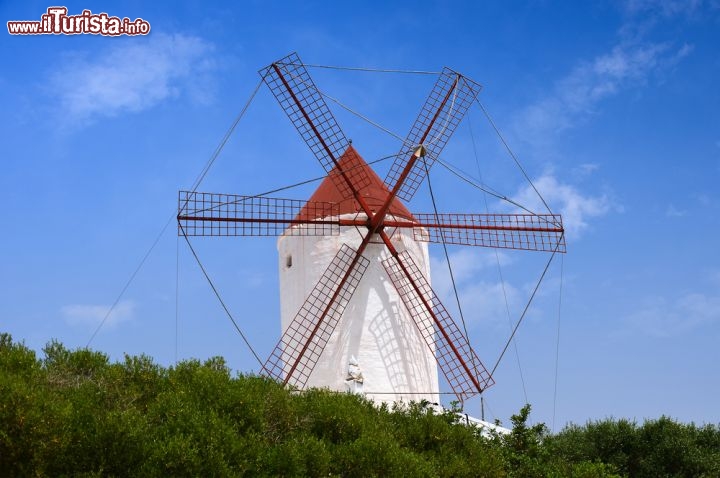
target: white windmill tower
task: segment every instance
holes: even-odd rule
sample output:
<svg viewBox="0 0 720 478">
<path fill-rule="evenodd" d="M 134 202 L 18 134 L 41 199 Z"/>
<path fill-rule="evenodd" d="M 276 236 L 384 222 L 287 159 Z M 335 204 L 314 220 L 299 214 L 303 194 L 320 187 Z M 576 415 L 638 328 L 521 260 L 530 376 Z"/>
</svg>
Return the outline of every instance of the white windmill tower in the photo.
<svg viewBox="0 0 720 478">
<path fill-rule="evenodd" d="M 305 385 L 341 390 L 361 391 L 379 401 L 418 400 L 439 401 L 438 373 L 434 350 L 428 347 L 384 268 L 378 262 L 391 257 L 383 242 L 370 240 L 363 254 L 368 268 L 345 307 L 343 314 Z M 301 234 L 298 229 L 307 228 L 306 223 L 291 226 L 278 240 L 282 329 L 284 334 L 290 330 L 294 319 L 337 253 L 345 246 L 355 250 L 359 248 L 365 236 L 353 225 L 341 226 L 338 235 L 309 236 Z M 296 218 L 310 221 L 332 218 L 347 221 L 366 223 L 368 218 L 353 198 L 344 198 L 330 177 L 326 177 L 308 201 L 311 206 L 303 208 Z M 338 162 L 343 170 L 362 169 L 368 183 L 357 190 L 372 211 L 378 211 L 389 195 L 387 188 L 351 145 Z M 412 229 L 398 229 L 390 238 L 396 250 L 406 251 L 429 279 L 429 260 L 427 243 L 414 240 Z M 388 210 L 387 220 L 415 221 L 413 215 L 396 199 Z M 319 203 L 334 204 L 333 217 L 321 217 L 322 209 L 313 206 Z M 348 373 L 349 367 L 359 367 L 362 372 L 362 381 Z"/>
<path fill-rule="evenodd" d="M 263 367 L 263 373 L 300 389 L 310 386 L 327 387 L 334 390 L 359 389 L 380 402 L 404 399 L 438 401 L 438 369 L 461 402 L 495 383 L 430 286 L 427 242 L 558 252 L 565 252 L 562 218 L 551 214 L 411 214 L 401 201 L 410 200 L 481 89 L 478 84 L 451 69 L 444 68 L 400 150 L 385 181 L 381 181 L 346 138 L 297 54 L 292 54 L 260 70 L 263 79 L 328 175 L 308 201 L 181 191 L 178 219 L 181 232 L 186 235 L 280 235 L 278 242 L 280 276 L 282 336 Z"/>
</svg>

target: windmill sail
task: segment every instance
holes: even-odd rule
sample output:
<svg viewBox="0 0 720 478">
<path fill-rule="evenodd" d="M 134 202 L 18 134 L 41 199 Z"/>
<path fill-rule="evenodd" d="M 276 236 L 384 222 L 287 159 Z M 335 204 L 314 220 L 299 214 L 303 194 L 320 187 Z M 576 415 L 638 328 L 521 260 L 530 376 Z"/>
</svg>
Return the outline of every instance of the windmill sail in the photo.
<svg viewBox="0 0 720 478">
<path fill-rule="evenodd" d="M 292 54 L 260 70 L 261 76 L 305 142 L 324 168 L 344 197 L 352 197 L 354 192 L 367 184 L 368 180 L 362 169 L 344 171 L 338 167 L 338 160 L 348 148 L 350 144 L 305 67 L 296 53 Z"/>
<path fill-rule="evenodd" d="M 438 157 L 450 138 L 481 90 L 481 86 L 448 68 L 444 68 L 397 155 L 385 181 L 390 190 L 398 187 L 396 195 L 403 200 L 408 201 L 412 198 L 425 177 L 427 171 Z"/>
<path fill-rule="evenodd" d="M 439 366 L 457 397 L 462 401 L 480 393 L 495 382 L 470 345 L 467 338 L 452 319 L 409 254 L 405 251 L 398 255 L 383 261 L 383 265 L 405 304 L 427 344 L 435 353 Z"/>
<path fill-rule="evenodd" d="M 367 259 L 347 245 L 343 245 L 311 292 L 263 366 L 263 373 L 274 378 L 302 389 L 307 382 L 326 345 L 369 264 Z"/>
<path fill-rule="evenodd" d="M 177 220 L 181 232 L 188 236 L 276 236 L 282 234 L 306 236 L 339 235 L 338 205 L 330 202 L 304 201 L 289 199 L 196 192 L 192 191 L 180 191 Z M 292 225 L 301 225 L 304 227 L 288 228 Z M 305 216 L 300 216 L 301 210 Z"/>
<path fill-rule="evenodd" d="M 417 241 L 451 244 L 549 252 L 565 252 L 564 232 L 561 215 L 505 214 L 414 214 L 418 223 L 414 228 L 414 237 Z"/>
</svg>

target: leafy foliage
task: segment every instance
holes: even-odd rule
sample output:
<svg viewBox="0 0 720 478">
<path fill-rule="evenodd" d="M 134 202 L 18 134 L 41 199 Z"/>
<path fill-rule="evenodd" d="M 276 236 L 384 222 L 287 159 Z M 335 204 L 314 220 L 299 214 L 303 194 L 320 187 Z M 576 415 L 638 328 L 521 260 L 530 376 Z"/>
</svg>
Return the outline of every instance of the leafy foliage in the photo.
<svg viewBox="0 0 720 478">
<path fill-rule="evenodd" d="M 271 380 L 242 374 L 234 378 L 221 357 L 205 361 L 189 360 L 165 369 L 146 356 L 126 357 L 121 363 L 111 363 L 105 354 L 85 349 L 71 351 L 54 341 L 45 346 L 43 359 L 5 333 L 0 335 L 0 476 L 468 476 L 505 477 L 720 476 L 720 430 L 714 426 L 681 425 L 665 417 L 640 425 L 623 420 L 608 420 L 569 427 L 553 437 L 543 424 L 528 426 L 529 405 L 512 418 L 512 434 L 483 436 L 478 429 L 458 423 L 458 415 L 451 411 L 439 414 L 425 403 L 378 407 L 358 396 L 313 389 L 303 394 L 293 393 Z"/>
<path fill-rule="evenodd" d="M 667 417 L 662 417 L 656 420 L 650 420 L 641 425 L 627 420 L 606 420 L 591 422 L 582 427 L 574 425 L 568 427 L 550 440 L 547 446 L 568 461 L 585 460 L 610 464 L 623 476 L 644 477 L 720 477 L 720 428 L 713 425 L 698 427 L 693 424 L 686 425 L 678 423 Z"/>
</svg>

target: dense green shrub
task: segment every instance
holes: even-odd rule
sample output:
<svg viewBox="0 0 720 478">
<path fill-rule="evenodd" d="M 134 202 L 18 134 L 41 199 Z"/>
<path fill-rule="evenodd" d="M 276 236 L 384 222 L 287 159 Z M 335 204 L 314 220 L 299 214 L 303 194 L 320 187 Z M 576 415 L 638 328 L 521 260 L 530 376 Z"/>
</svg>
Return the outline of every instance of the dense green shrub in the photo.
<svg viewBox="0 0 720 478">
<path fill-rule="evenodd" d="M 6 334 L 0 334 L 0 476 L 342 476 L 565 477 L 592 478 L 618 476 L 720 476 L 720 430 L 715 426 L 682 425 L 665 417 L 639 425 L 625 420 L 607 420 L 569 427 L 553 436 L 543 424 L 528 426 L 529 405 L 512 418 L 512 434 L 484 437 L 478 429 L 460 424 L 454 412 L 437 413 L 425 403 L 379 408 L 361 397 L 320 390 L 294 393 L 266 378 L 242 375 L 233 377 L 221 357 L 206 361 L 188 360 L 166 369 L 145 356 L 127 357 L 120 363 L 111 363 L 105 354 L 85 349 L 71 351 L 55 340 L 45 347 L 42 359 Z"/>
<path fill-rule="evenodd" d="M 591 422 L 582 427 L 575 425 L 567 427 L 551 439 L 548 446 L 568 461 L 578 461 L 582 460 L 605 463 L 611 465 L 623 476 L 643 477 L 720 477 L 720 430 L 717 426 L 709 425 L 700 428 L 693 424 L 680 424 L 667 417 L 662 417 L 657 420 L 648 420 L 641 425 L 627 420 L 606 420 Z"/>
</svg>

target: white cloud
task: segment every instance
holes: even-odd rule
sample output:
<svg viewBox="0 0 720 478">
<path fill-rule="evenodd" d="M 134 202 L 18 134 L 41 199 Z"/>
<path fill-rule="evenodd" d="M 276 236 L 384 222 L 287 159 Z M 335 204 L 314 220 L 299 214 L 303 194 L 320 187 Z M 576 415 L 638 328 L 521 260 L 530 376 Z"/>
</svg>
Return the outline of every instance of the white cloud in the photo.
<svg viewBox="0 0 720 478">
<path fill-rule="evenodd" d="M 506 327 L 508 323 L 508 310 L 513 311 L 519 309 L 520 291 L 510 283 L 480 281 L 464 286 L 460 292 L 465 316 L 469 321 L 491 323 L 498 327 Z M 504 301 L 507 296 L 507 305 Z"/>
<path fill-rule="evenodd" d="M 453 275 L 457 283 L 462 283 L 477 276 L 478 273 L 489 268 L 496 269 L 498 258 L 501 265 L 505 265 L 511 262 L 511 257 L 497 250 L 498 257 L 494 250 L 481 249 L 477 248 L 464 248 L 450 253 L 450 261 L 453 271 Z M 444 296 L 452 293 L 452 284 L 446 260 L 444 256 L 437 257 L 431 256 L 432 287 L 439 294 Z"/>
<path fill-rule="evenodd" d="M 700 10 L 703 4 L 703 0 L 627 0 L 623 4 L 626 12 L 632 15 L 657 15 L 665 17 L 670 17 L 680 15 L 691 15 Z"/>
<path fill-rule="evenodd" d="M 599 170 L 600 166 L 595 163 L 583 163 L 574 168 L 573 171 L 574 174 L 579 177 L 585 177 L 590 175 Z"/>
<path fill-rule="evenodd" d="M 581 62 L 568 75 L 557 82 L 552 94 L 525 108 L 515 126 L 520 136 L 532 142 L 541 144 L 549 140 L 552 134 L 571 128 L 593 113 L 599 102 L 612 96 L 624 89 L 644 83 L 651 74 L 673 66 L 692 51 L 692 46 L 686 44 L 678 48 L 672 48 L 669 44 L 661 43 L 640 45 L 628 44 L 618 44 L 609 52 L 598 56 L 590 61 Z"/>
<path fill-rule="evenodd" d="M 479 279 L 480 275 L 485 271 L 492 275 L 496 274 L 498 259 L 503 267 L 512 262 L 511 257 L 499 251 L 489 250 L 484 250 L 473 248 L 465 248 L 450 254 L 450 259 L 464 314 L 467 320 L 471 322 L 488 322 L 497 325 L 507 325 L 507 312 L 505 300 L 507 294 L 508 304 L 512 311 L 517 304 L 520 295 L 518 290 L 508 282 L 504 283 L 505 294 L 503 294 L 503 283 Z M 445 256 L 436 257 L 431 255 L 432 288 L 441 297 L 447 308 L 451 310 L 455 308 L 454 298 L 451 302 L 446 303 L 454 294 Z"/>
<path fill-rule="evenodd" d="M 514 123 L 515 135 L 532 144 L 534 149 L 552 149 L 558 134 L 584 122 L 598 110 L 601 103 L 629 89 L 639 87 L 673 67 L 693 51 L 692 45 L 686 44 L 679 45 L 666 42 L 648 42 L 642 40 L 642 35 L 637 35 L 633 38 L 625 38 L 604 52 L 592 58 L 578 61 L 568 74 L 554 82 L 550 92 L 520 111 Z M 586 195 L 575 186 L 563 183 L 551 174 L 546 173 L 534 182 L 548 203 L 562 215 L 568 238 L 578 237 L 589 226 L 589 219 L 607 214 L 610 210 L 623 211 L 606 193 L 598 196 Z M 639 27 L 645 21 L 642 17 L 643 13 L 651 11 L 671 15 L 687 10 L 694 10 L 699 2 L 687 1 L 634 0 L 629 2 L 624 8 L 629 18 L 623 28 Z M 546 209 L 531 187 L 527 185 L 516 196 L 519 203 L 536 213 Z M 572 177 L 579 181 L 592 174 L 598 168 L 597 164 L 581 164 L 570 171 Z"/>
<path fill-rule="evenodd" d="M 582 193 L 574 186 L 560 182 L 553 174 L 545 174 L 533 181 L 536 187 L 546 201 L 555 212 L 559 212 L 562 216 L 566 234 L 569 238 L 577 238 L 588 226 L 588 219 L 602 216 L 613 210 L 622 211 L 621 207 L 613 202 L 606 194 L 598 196 L 589 196 Z M 537 213 L 544 212 L 544 207 L 540 199 L 531 186 L 527 185 L 516 194 L 513 199 L 520 204 Z"/>
<path fill-rule="evenodd" d="M 652 336 L 661 337 L 673 337 L 679 334 L 710 324 L 720 323 L 720 297 L 714 297 L 699 293 L 689 293 L 670 301 L 663 297 L 649 299 L 644 307 L 628 317 L 628 321 L 631 326 Z"/>
<path fill-rule="evenodd" d="M 678 209 L 672 204 L 671 204 L 667 207 L 666 212 L 666 216 L 669 217 L 684 217 L 687 213 L 687 211 Z"/>
<path fill-rule="evenodd" d="M 107 317 L 105 326 L 112 327 L 132 319 L 133 318 L 136 305 L 134 301 L 126 300 L 118 303 L 112 311 L 109 316 L 107 315 L 110 310 L 110 306 L 106 305 L 95 305 L 75 304 L 62 307 L 61 312 L 68 324 L 74 326 L 97 326 Z"/>
<path fill-rule="evenodd" d="M 177 35 L 154 34 L 147 38 L 135 38 L 120 42 L 111 42 L 115 45 L 89 58 L 75 58 L 68 61 L 50 77 L 50 86 L 52 93 L 59 101 L 63 116 L 73 123 L 84 122 L 103 116 L 109 117 L 128 112 L 138 112 L 151 107 L 168 98 L 173 98 L 185 93 L 192 99 L 203 99 L 204 92 L 197 79 L 214 67 L 209 54 L 214 49 L 211 44 L 197 37 Z"/>
</svg>

